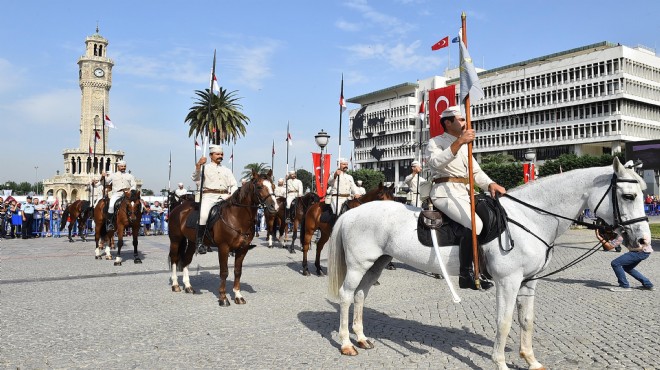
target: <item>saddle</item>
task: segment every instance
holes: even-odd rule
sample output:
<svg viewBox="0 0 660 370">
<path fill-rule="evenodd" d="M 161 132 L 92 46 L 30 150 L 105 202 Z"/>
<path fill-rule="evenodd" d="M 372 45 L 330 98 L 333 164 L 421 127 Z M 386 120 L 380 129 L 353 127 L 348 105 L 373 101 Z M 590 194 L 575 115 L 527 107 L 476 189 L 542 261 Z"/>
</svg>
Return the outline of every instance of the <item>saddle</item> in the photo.
<svg viewBox="0 0 660 370">
<path fill-rule="evenodd" d="M 433 246 L 430 232 L 437 232 L 437 238 L 439 246 L 458 245 L 465 228 L 461 225 L 447 217 L 437 210 L 426 210 L 419 213 L 417 225 L 417 232 L 420 243 L 426 246 Z M 475 212 L 483 222 L 483 228 L 481 234 L 477 236 L 479 244 L 487 243 L 499 237 L 507 228 L 507 215 L 498 200 L 482 194 L 475 195 L 476 203 Z"/>
<path fill-rule="evenodd" d="M 206 228 L 211 228 L 215 222 L 217 222 L 220 218 L 221 212 L 224 202 L 220 201 L 222 202 L 217 203 L 209 210 L 209 214 L 207 219 Z M 198 202 L 194 202 L 193 210 L 189 213 L 185 223 L 185 227 L 188 228 L 197 229 L 197 225 L 199 218 L 200 207 Z"/>
<path fill-rule="evenodd" d="M 329 204 L 322 203 L 324 204 L 321 204 L 321 214 L 319 218 L 320 221 L 329 224 L 333 227 L 338 217 L 332 210 L 332 206 Z"/>
</svg>

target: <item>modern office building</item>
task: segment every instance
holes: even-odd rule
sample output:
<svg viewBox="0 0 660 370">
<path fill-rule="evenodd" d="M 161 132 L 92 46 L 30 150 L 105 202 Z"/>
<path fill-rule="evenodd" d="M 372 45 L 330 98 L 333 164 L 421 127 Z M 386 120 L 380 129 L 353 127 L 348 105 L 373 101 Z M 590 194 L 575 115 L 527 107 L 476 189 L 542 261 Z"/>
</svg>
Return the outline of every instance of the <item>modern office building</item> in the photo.
<svg viewBox="0 0 660 370">
<path fill-rule="evenodd" d="M 660 139 L 660 59 L 653 50 L 642 46 L 630 47 L 608 42 L 601 42 L 493 69 L 479 71 L 479 78 L 485 95 L 483 99 L 471 102 L 472 123 L 477 133 L 473 150 L 478 160 L 484 154 L 507 153 L 522 161 L 533 152 L 537 161 L 556 158 L 563 153 L 589 154 L 594 155 L 624 151 L 626 142 L 656 139 Z M 354 162 L 361 168 L 372 168 L 384 172 L 387 180 L 400 183 L 409 172 L 410 163 L 419 156 L 419 148 L 425 149 L 429 137 L 428 114 L 422 123 L 418 115 L 422 97 L 431 90 L 455 84 L 458 95 L 459 83 L 457 70 L 451 70 L 444 77 L 436 76 L 412 83 L 405 83 L 351 98 L 346 101 L 362 105 L 350 113 L 350 128 L 354 145 Z"/>
</svg>

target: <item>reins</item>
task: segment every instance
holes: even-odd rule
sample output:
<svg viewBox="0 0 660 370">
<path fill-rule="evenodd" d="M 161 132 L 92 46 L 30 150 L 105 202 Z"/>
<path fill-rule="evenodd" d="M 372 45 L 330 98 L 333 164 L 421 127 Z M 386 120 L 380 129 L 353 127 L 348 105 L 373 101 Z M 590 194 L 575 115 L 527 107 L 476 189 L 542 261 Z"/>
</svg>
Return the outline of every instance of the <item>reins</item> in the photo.
<svg viewBox="0 0 660 370">
<path fill-rule="evenodd" d="M 612 176 L 610 184 L 598 203 L 594 210 L 594 216 L 610 190 L 612 194 L 613 214 L 613 225 L 609 224 L 598 216 L 593 223 L 588 223 L 553 213 L 532 205 L 510 195 L 505 193 L 504 196 L 518 203 L 536 211 L 566 220 L 585 227 L 591 230 L 597 230 L 601 233 L 612 232 L 617 229 L 638 222 L 647 222 L 649 217 L 640 217 L 628 220 L 622 220 L 616 192 L 613 188 L 619 183 L 637 183 L 638 181 L 634 179 L 619 179 L 615 172 Z M 596 245 L 583 254 L 559 269 L 544 275 L 525 279 L 523 282 L 544 278 L 555 274 L 565 270 L 577 264 L 593 254 L 601 244 L 599 241 Z M 554 243 L 549 244 L 522 224 L 506 216 L 508 221 L 518 226 L 542 242 L 546 245 L 546 262 L 547 264 L 550 252 L 554 247 Z M 513 249 L 513 241 L 510 236 L 512 248 L 508 250 Z M 500 248 L 502 249 L 500 241 Z"/>
</svg>

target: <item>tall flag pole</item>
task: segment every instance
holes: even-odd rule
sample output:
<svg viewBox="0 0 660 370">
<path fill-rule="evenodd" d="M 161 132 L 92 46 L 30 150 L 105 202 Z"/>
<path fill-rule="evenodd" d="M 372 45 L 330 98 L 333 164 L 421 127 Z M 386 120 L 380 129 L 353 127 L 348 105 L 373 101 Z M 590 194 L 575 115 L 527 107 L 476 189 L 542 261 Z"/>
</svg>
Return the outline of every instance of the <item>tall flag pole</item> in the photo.
<svg viewBox="0 0 660 370">
<path fill-rule="evenodd" d="M 274 180 L 274 161 L 275 153 L 274 142 L 274 138 L 273 140 L 272 149 L 271 164 L 272 176 L 273 176 L 271 180 Z"/>
<path fill-rule="evenodd" d="M 460 43 L 461 52 L 460 61 L 460 96 L 464 98 L 466 127 L 469 131 L 472 127 L 471 122 L 470 95 L 470 86 L 464 82 L 470 78 L 469 69 L 472 63 L 467 52 L 467 39 L 466 14 L 464 11 L 461 16 L 462 32 Z M 474 181 L 473 166 L 473 144 L 471 141 L 468 145 L 468 171 L 471 213 L 472 245 L 474 267 L 475 283 L 476 287 L 480 289 L 478 246 L 476 232 L 475 207 Z"/>
<path fill-rule="evenodd" d="M 343 92 L 344 83 L 343 78 L 343 74 L 342 72 L 341 82 L 341 86 L 339 104 L 339 118 L 338 153 L 338 157 L 339 161 L 341 161 L 341 148 L 342 126 L 342 114 L 346 109 L 346 105 Z M 337 194 L 336 201 L 336 206 L 335 208 L 336 212 L 339 212 L 339 177 L 338 177 L 335 184 L 335 193 Z M 341 162 L 339 164 L 341 167 Z"/>
<path fill-rule="evenodd" d="M 232 145 L 232 149 L 230 158 L 231 166 L 231 170 L 233 174 L 234 168 L 234 145 Z"/>
<path fill-rule="evenodd" d="M 419 111 L 420 125 L 418 141 L 419 149 L 418 155 L 418 159 L 421 168 L 423 168 L 422 163 L 422 129 L 424 125 L 425 121 L 425 111 L 426 91 L 422 91 L 422 99 Z M 421 171 L 417 175 L 416 186 L 415 203 L 415 207 L 419 207 L 418 200 L 419 202 L 419 187 L 420 177 L 422 173 Z"/>
<path fill-rule="evenodd" d="M 212 68 L 212 72 L 210 78 L 209 96 L 208 105 L 208 114 L 209 126 L 211 122 L 212 105 L 212 101 L 214 96 L 214 85 L 217 85 L 217 81 L 215 77 L 216 55 L 216 51 L 214 48 L 214 54 Z M 203 187 L 205 178 L 204 171 L 205 166 L 202 166 L 201 169 L 199 191 L 199 200 L 201 205 L 203 191 Z M 199 212 L 197 222 L 198 228 L 201 217 L 201 212 Z M 204 145 L 204 134 L 202 134 L 202 145 Z M 203 157 L 205 151 L 203 147 L 202 155 Z"/>
<path fill-rule="evenodd" d="M 105 199 L 106 189 L 106 184 L 105 177 L 107 177 L 102 174 L 106 171 L 106 145 L 105 128 L 106 124 L 105 119 L 106 116 L 105 111 L 105 107 L 103 104 L 102 113 L 102 132 L 103 150 L 103 154 L 101 160 L 101 170 L 100 170 L 102 177 L 101 181 L 102 181 L 103 192 L 102 190 Z"/>
</svg>

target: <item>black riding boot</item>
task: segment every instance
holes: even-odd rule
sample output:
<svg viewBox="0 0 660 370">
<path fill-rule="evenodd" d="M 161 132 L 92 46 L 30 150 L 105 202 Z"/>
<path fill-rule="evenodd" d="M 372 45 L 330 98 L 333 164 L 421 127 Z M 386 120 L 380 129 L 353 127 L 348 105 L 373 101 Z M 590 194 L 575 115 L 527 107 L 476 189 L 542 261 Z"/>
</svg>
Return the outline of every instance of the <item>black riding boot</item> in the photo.
<svg viewBox="0 0 660 370">
<path fill-rule="evenodd" d="M 207 253 L 207 248 L 204 246 L 203 241 L 206 225 L 198 225 L 197 230 L 196 237 L 196 241 L 197 251 L 199 254 L 203 254 Z"/>
<path fill-rule="evenodd" d="M 472 237 L 471 229 L 466 229 L 460 243 L 459 258 L 460 263 L 459 278 L 459 287 L 462 289 L 469 289 L 478 290 L 478 289 L 475 283 L 475 278 L 473 264 Z M 482 289 L 486 290 L 492 287 L 492 283 L 486 280 L 480 278 L 480 285 Z"/>
<path fill-rule="evenodd" d="M 115 227 L 114 226 L 114 222 L 115 214 L 113 213 L 108 213 L 106 221 L 106 230 L 109 231 L 114 231 Z"/>
</svg>

